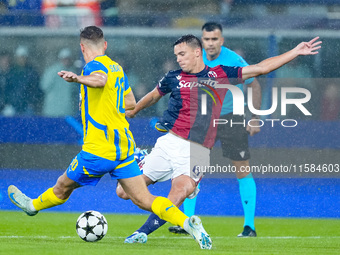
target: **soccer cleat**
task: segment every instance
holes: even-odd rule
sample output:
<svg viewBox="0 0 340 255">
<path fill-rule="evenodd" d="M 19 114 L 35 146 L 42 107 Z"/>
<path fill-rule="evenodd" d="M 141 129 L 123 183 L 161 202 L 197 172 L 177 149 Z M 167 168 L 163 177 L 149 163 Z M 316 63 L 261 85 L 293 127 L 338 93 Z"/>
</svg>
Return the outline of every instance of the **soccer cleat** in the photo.
<svg viewBox="0 0 340 255">
<path fill-rule="evenodd" d="M 168 228 L 169 232 L 176 234 L 183 234 L 188 235 L 190 234 L 186 232 L 182 227 L 178 226 L 172 226 Z"/>
<path fill-rule="evenodd" d="M 249 226 L 245 226 L 243 232 L 238 235 L 237 237 L 255 237 L 257 236 L 256 231 L 251 229 Z"/>
<path fill-rule="evenodd" d="M 32 203 L 32 199 L 28 197 L 19 190 L 16 186 L 12 185 L 11 184 L 8 188 L 8 195 L 11 201 L 17 206 L 24 211 L 27 215 L 32 216 L 36 215 L 39 212 L 37 211 L 32 211 L 30 208 L 30 203 Z"/>
<path fill-rule="evenodd" d="M 145 233 L 141 232 L 142 233 L 136 232 L 133 233 L 133 234 L 129 236 L 125 239 L 124 243 L 146 243 L 147 241 L 147 235 Z"/>
<path fill-rule="evenodd" d="M 192 215 L 188 220 L 188 224 L 187 228 L 189 233 L 196 241 L 200 246 L 201 249 L 211 249 L 212 247 L 212 241 L 210 237 L 205 230 L 202 225 L 201 220 L 198 216 Z"/>
</svg>

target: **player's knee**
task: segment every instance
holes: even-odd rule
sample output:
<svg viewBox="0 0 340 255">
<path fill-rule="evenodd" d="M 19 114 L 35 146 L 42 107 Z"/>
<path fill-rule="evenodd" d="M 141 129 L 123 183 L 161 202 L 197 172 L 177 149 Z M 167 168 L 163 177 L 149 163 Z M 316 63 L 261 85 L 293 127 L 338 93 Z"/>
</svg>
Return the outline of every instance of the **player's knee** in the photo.
<svg viewBox="0 0 340 255">
<path fill-rule="evenodd" d="M 118 197 L 124 199 L 124 200 L 128 200 L 130 199 L 128 195 L 127 195 L 122 187 L 118 184 L 117 188 L 116 189 L 116 193 Z"/>
</svg>

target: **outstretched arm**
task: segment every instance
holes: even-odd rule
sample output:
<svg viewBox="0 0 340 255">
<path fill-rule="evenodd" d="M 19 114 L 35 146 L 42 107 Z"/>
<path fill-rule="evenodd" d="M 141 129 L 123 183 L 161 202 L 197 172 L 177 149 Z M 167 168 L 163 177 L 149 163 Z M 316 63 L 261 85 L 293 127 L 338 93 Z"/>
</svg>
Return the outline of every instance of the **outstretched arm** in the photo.
<svg viewBox="0 0 340 255">
<path fill-rule="evenodd" d="M 70 82 L 80 83 L 86 86 L 94 88 L 99 87 L 104 87 L 107 81 L 107 76 L 105 73 L 99 72 L 95 72 L 90 75 L 85 76 L 81 76 L 76 74 L 72 72 L 66 71 L 62 71 L 58 72 L 58 75 L 65 80 L 65 81 Z"/>
<path fill-rule="evenodd" d="M 162 96 L 161 95 L 156 87 L 155 89 L 154 89 L 146 95 L 140 100 L 139 100 L 134 109 L 135 110 L 128 111 L 126 112 L 126 116 L 132 118 L 140 111 L 157 103 Z"/>
<path fill-rule="evenodd" d="M 245 80 L 249 78 L 254 77 L 261 75 L 266 74 L 277 69 L 287 63 L 291 61 L 300 55 L 313 55 L 318 54 L 317 50 L 321 48 L 320 43 L 321 45 L 322 41 L 318 41 L 319 37 L 315 37 L 315 38 L 308 42 L 302 42 L 291 50 L 285 53 L 278 56 L 272 57 L 264 60 L 257 64 L 243 67 L 242 72 L 242 79 Z"/>
</svg>

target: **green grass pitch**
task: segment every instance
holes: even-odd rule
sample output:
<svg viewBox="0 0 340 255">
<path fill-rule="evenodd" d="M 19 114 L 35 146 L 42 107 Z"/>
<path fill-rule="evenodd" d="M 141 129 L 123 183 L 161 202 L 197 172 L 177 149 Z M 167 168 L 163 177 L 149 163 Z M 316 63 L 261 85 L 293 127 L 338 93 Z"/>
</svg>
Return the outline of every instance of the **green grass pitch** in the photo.
<svg viewBox="0 0 340 255">
<path fill-rule="evenodd" d="M 0 211 L 0 254 L 32 254 L 36 255 L 61 254 L 98 254 L 102 255 L 109 254 L 129 254 L 146 255 L 173 254 L 179 255 L 204 254 L 328 254 L 340 254 L 340 221 L 335 219 L 308 219 L 256 218 L 258 238 L 237 238 L 236 235 L 242 230 L 243 219 L 238 217 L 201 217 L 206 230 L 211 235 L 213 242 L 213 247 L 211 251 L 201 250 L 196 242 L 188 236 L 182 236 L 169 233 L 167 229 L 170 225 L 168 223 L 157 231 L 150 235 L 146 244 L 124 244 L 124 239 L 140 226 L 146 219 L 148 215 L 128 215 L 104 214 L 108 222 L 108 233 L 101 241 L 94 243 L 86 243 L 77 236 L 75 229 L 76 220 L 81 213 L 68 213 L 42 212 L 34 217 L 30 217 L 19 211 Z"/>
</svg>

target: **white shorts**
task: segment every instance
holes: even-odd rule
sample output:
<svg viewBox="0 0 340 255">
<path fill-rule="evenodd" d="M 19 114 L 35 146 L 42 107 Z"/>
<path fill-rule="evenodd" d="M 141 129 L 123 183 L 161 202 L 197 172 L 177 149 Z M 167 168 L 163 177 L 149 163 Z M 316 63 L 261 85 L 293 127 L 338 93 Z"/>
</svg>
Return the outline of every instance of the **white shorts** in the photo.
<svg viewBox="0 0 340 255">
<path fill-rule="evenodd" d="M 143 173 L 153 181 L 156 182 L 162 182 L 171 179 L 173 179 L 181 175 L 186 175 L 192 178 L 198 184 L 204 174 L 197 170 L 196 166 L 209 166 L 210 160 L 210 150 L 202 145 L 197 144 L 176 136 L 170 133 L 169 133 L 159 138 L 158 138 L 156 143 L 150 154 L 146 156 L 144 160 L 145 162 L 143 166 Z"/>
</svg>

